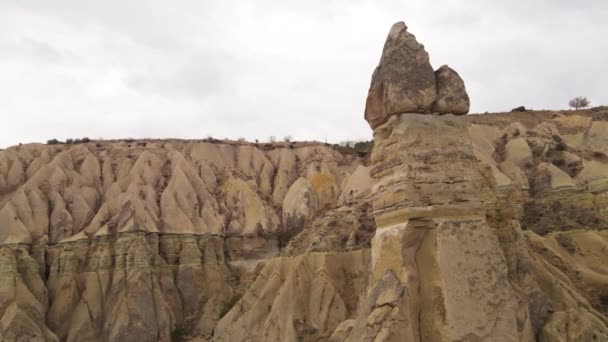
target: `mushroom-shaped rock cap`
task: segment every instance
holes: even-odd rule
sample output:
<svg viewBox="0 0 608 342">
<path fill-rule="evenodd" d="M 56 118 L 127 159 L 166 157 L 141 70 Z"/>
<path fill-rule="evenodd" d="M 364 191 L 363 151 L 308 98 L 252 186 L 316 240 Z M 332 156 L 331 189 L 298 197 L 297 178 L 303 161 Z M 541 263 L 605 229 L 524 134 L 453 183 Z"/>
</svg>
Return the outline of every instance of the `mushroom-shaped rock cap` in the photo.
<svg viewBox="0 0 608 342">
<path fill-rule="evenodd" d="M 451 113 L 457 115 L 467 114 L 469 110 L 470 104 L 468 95 L 466 91 L 464 82 L 461 78 L 458 73 L 445 64 L 435 72 L 436 79 L 437 97 L 432 111 L 440 114 Z"/>
<path fill-rule="evenodd" d="M 418 43 L 414 35 L 408 32 L 405 23 L 399 22 L 392 26 L 385 43 L 381 59 L 373 74 L 365 108 L 365 118 L 373 129 L 387 121 L 391 115 L 406 113 L 430 113 L 436 96 L 436 80 L 434 72 L 429 61 L 429 57 L 422 44 Z"/>
</svg>

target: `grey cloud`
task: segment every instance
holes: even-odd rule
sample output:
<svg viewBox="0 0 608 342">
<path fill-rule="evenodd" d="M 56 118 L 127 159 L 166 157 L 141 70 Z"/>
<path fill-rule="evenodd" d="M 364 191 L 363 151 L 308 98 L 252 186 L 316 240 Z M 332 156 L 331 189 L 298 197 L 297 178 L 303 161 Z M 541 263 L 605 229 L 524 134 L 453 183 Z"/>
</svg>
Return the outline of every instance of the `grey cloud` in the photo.
<svg viewBox="0 0 608 342">
<path fill-rule="evenodd" d="M 390 24 L 403 19 L 428 50 L 435 68 L 447 63 L 456 69 L 466 82 L 475 112 L 508 110 L 518 104 L 539 108 L 565 108 L 570 97 L 585 94 L 595 105 L 608 102 L 603 82 L 608 76 L 605 57 L 608 53 L 608 5 L 605 1 L 521 0 L 503 2 L 444 0 L 435 1 L 367 0 L 297 1 L 255 0 L 199 1 L 191 0 L 172 3 L 158 0 L 87 2 L 73 0 L 31 1 L 0 3 L 0 93 L 5 98 L 0 103 L 3 126 L 0 135 L 0 147 L 23 142 L 87 135 L 93 137 L 202 137 L 210 134 L 217 137 L 265 139 L 270 135 L 334 141 L 372 137 L 362 114 L 371 73 L 377 62 Z"/>
</svg>

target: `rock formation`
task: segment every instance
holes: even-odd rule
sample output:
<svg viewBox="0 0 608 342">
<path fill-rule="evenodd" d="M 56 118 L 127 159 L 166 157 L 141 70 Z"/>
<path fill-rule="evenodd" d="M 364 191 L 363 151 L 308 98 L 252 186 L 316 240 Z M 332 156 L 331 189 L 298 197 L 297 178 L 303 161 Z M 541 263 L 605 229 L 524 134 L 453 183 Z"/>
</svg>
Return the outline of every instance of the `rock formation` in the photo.
<svg viewBox="0 0 608 342">
<path fill-rule="evenodd" d="M 468 98 L 461 78 L 446 66 L 434 73 L 423 48 L 400 22 L 391 29 L 379 67 L 375 70 L 365 115 L 374 130 L 374 147 L 370 156 L 348 148 L 315 143 L 255 144 L 240 142 L 161 140 L 97 141 L 68 145 L 27 144 L 0 150 L 0 341 L 173 341 L 185 338 L 194 341 L 560 341 L 608 341 L 608 144 L 604 133 L 608 127 L 608 107 L 584 111 L 532 112 L 460 116 L 468 111 Z"/>
<path fill-rule="evenodd" d="M 33 144 L 13 147 L 0 152 L 0 341 L 170 341 L 172 333 L 182 331 L 192 336 L 210 337 L 218 320 L 257 278 L 263 264 L 281 253 L 280 245 L 314 221 L 318 230 L 331 222 L 318 221 L 327 212 L 338 210 L 328 216 L 357 222 L 372 214 L 354 193 L 352 201 L 337 208 L 341 190 L 354 172 L 364 166 L 367 158 L 341 153 L 325 145 L 297 143 L 291 146 L 191 141 L 99 142 L 71 145 L 49 145 Z M 334 239 L 331 247 L 319 247 L 310 239 L 301 237 L 291 250 L 346 251 L 347 239 Z M 371 237 L 367 228 L 351 245 L 366 248 Z M 345 226 L 340 233 L 348 238 L 359 226 Z M 366 256 L 362 251 L 360 263 L 349 263 L 349 267 L 361 269 Z"/>
<path fill-rule="evenodd" d="M 435 72 L 436 79 L 437 95 L 433 108 L 433 112 L 438 113 L 451 113 L 457 115 L 467 114 L 470 106 L 469 98 L 465 88 L 464 82 L 460 77 L 458 73 L 445 64 Z"/>
<path fill-rule="evenodd" d="M 429 57 L 422 44 L 418 43 L 414 35 L 408 32 L 405 23 L 399 22 L 392 26 L 385 43 L 380 62 L 374 71 L 367 99 L 365 111 L 365 118 L 373 129 L 386 122 L 390 116 L 406 113 L 427 113 L 452 114 L 459 115 L 469 113 L 469 100 L 463 81 L 457 73 L 446 65 L 434 72 L 430 64 Z"/>
<path fill-rule="evenodd" d="M 342 340 L 357 341 L 570 341 L 580 340 L 593 341 L 608 338 L 607 320 L 603 303 L 589 304 L 592 297 L 586 286 L 573 279 L 565 282 L 554 266 L 566 272 L 565 264 L 554 259 L 545 265 L 538 253 L 546 255 L 537 243 L 541 238 L 533 233 L 526 236 L 521 227 L 523 210 L 531 210 L 523 203 L 532 190 L 541 197 L 550 197 L 555 211 L 563 205 L 552 196 L 558 193 L 569 202 L 585 204 L 564 193 L 581 192 L 567 171 L 560 169 L 566 163 L 545 162 L 554 158 L 552 150 L 564 152 L 569 149 L 557 127 L 543 122 L 526 136 L 526 129 L 513 124 L 493 136 L 491 127 L 470 126 L 466 120 L 453 116 L 431 116 L 422 114 L 425 108 L 411 106 L 405 110 L 381 109 L 376 103 L 392 103 L 390 92 L 384 92 L 381 102 L 377 92 L 390 78 L 380 78 L 378 70 L 386 67 L 386 56 L 393 53 L 387 46 L 399 48 L 405 57 L 391 63 L 408 63 L 411 59 L 427 61 L 419 72 L 428 73 L 428 57 L 400 22 L 391 29 L 380 65 L 374 73 L 366 110 L 366 118 L 374 130 L 374 148 L 372 155 L 373 210 L 377 228 L 373 239 L 367 288 L 355 320 L 349 321 L 350 333 L 340 332 Z M 432 109 L 438 113 L 466 114 L 469 108 L 469 100 L 462 81 L 456 72 L 445 66 L 436 71 L 437 96 Z M 401 83 L 410 87 L 404 94 L 424 94 L 426 83 Z M 559 236 L 563 246 L 576 254 L 577 244 L 571 237 Z M 394 43 L 396 35 L 419 49 L 406 48 Z M 535 156 L 528 142 L 544 146 L 541 156 Z M 590 233 L 600 246 L 606 246 L 604 234 Z M 596 220 L 599 225 L 585 224 L 579 228 L 606 227 L 603 217 Z M 402 78 L 412 80 L 419 73 L 399 73 Z M 415 62 L 398 70 L 419 67 Z M 556 287 L 569 290 L 556 295 Z M 573 164 L 580 158 L 568 155 Z"/>
</svg>

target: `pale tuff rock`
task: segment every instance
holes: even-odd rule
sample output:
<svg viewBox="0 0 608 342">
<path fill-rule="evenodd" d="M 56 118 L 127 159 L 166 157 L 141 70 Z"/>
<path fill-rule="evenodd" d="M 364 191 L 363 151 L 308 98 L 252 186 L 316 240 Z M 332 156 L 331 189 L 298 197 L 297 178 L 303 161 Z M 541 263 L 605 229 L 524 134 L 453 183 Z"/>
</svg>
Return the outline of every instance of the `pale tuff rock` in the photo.
<svg viewBox="0 0 608 342">
<path fill-rule="evenodd" d="M 345 181 L 338 203 L 340 205 L 342 205 L 355 202 L 364 199 L 371 194 L 372 180 L 370 173 L 371 167 L 360 165 L 356 169 Z"/>
<path fill-rule="evenodd" d="M 292 257 L 278 258 L 268 262 L 260 272 L 257 278 L 241 299 L 218 323 L 214 332 L 214 341 L 270 341 L 327 340 L 343 321 L 353 316 L 358 304 L 358 294 L 364 291 L 363 281 L 369 255 L 368 251 L 360 250 L 346 253 L 317 253 Z"/>
<path fill-rule="evenodd" d="M 595 123 L 567 126 L 559 115 L 526 112 L 524 117 L 505 115 L 453 117 L 415 114 L 393 115 L 375 131 L 376 144 L 371 161 L 342 154 L 321 145 L 266 150 L 252 146 L 190 142 L 154 143 L 109 143 L 72 146 L 25 145 L 0 151 L 0 180 L 20 179 L 20 184 L 0 191 L 0 238 L 1 298 L 9 298 L 0 305 L 0 334 L 2 340 L 77 341 L 119 340 L 170 341 L 171 332 L 181 327 L 200 340 L 242 341 L 251 335 L 267 341 L 310 339 L 341 341 L 397 340 L 440 341 L 472 338 L 520 341 L 601 338 L 606 334 L 605 280 L 606 236 L 602 228 L 608 225 L 607 160 L 586 145 L 602 139 L 588 132 Z M 287 229 L 288 214 L 306 218 L 296 231 Z M 581 136 L 579 145 L 568 142 L 567 135 Z M 317 199 L 316 205 L 308 205 L 305 198 Z"/>
<path fill-rule="evenodd" d="M 438 113 L 451 113 L 457 115 L 467 114 L 469 111 L 470 103 L 468 95 L 465 88 L 464 81 L 460 78 L 459 74 L 448 66 L 444 65 L 435 72 L 436 79 L 437 95 L 432 111 Z"/>
<path fill-rule="evenodd" d="M 342 342 L 346 340 L 350 334 L 352 330 L 355 323 L 355 319 L 349 319 L 344 321 L 337 327 L 336 328 L 331 336 L 330 335 L 329 341 L 332 342 Z"/>
<path fill-rule="evenodd" d="M 306 178 L 300 178 L 292 184 L 283 201 L 283 224 L 286 230 L 298 230 L 304 227 L 314 216 L 318 206 L 318 201 L 316 192 L 312 184 Z"/>
<path fill-rule="evenodd" d="M 390 116 L 407 113 L 432 113 L 445 114 L 450 113 L 459 115 L 468 113 L 470 104 L 464 83 L 457 72 L 445 65 L 434 72 L 423 45 L 416 41 L 416 37 L 407 31 L 407 26 L 401 21 L 392 26 L 385 43 L 380 61 L 373 74 L 365 108 L 365 118 L 373 129 L 386 122 Z"/>
<path fill-rule="evenodd" d="M 365 200 L 349 206 L 345 206 L 327 211 L 323 216 L 317 218 L 305 226 L 301 232 L 289 240 L 287 247 L 283 250 L 283 254 L 288 255 L 297 255 L 315 252 L 330 252 L 350 250 L 364 248 L 368 248 L 375 231 L 375 224 L 372 213 L 371 207 Z"/>
<path fill-rule="evenodd" d="M 512 124 L 502 132 L 476 125 L 468 127 L 461 118 L 405 114 L 391 117 L 387 123 L 376 128 L 372 165 L 374 213 L 378 226 L 372 245 L 372 259 L 366 298 L 347 341 L 397 340 L 428 341 L 458 341 L 472 338 L 481 341 L 534 341 L 536 336 L 545 341 L 603 338 L 608 332 L 607 319 L 593 289 L 603 288 L 606 271 L 595 263 L 605 256 L 605 234 L 558 235 L 554 239 L 543 239 L 532 233 L 524 234 L 518 222 L 523 210 L 525 223 L 532 211 L 547 208 L 547 216 L 555 218 L 553 227 L 568 227 L 572 221 L 583 222 L 576 214 L 586 217 L 587 227 L 601 228 L 606 220 L 602 213 L 608 205 L 603 198 L 583 190 L 567 172 L 584 172 L 570 167 L 581 159 L 556 142 L 554 127 L 545 123 L 531 129 L 521 124 Z M 603 161 L 588 162 L 588 170 L 602 170 Z M 529 188 L 536 198 L 523 201 Z M 502 161 L 500 167 L 505 173 L 496 170 L 498 156 Z M 528 142 L 538 151 L 544 151 L 536 156 Z M 529 228 L 544 224 L 542 219 Z M 588 172 L 599 176 L 600 171 Z"/>
<path fill-rule="evenodd" d="M 552 315 L 550 320 L 543 329 L 539 337 L 539 342 L 564 342 L 587 341 L 597 341 L 608 340 L 608 333 L 605 328 L 605 324 L 594 317 L 589 315 L 580 313 L 572 309 L 558 312 Z"/>
<path fill-rule="evenodd" d="M 28 253 L 27 249 L 22 246 L 0 246 L 0 299 L 0 340 L 5 341 L 59 341 L 45 323 L 45 316 L 48 309 L 48 296 L 47 289 L 40 275 L 38 264 Z"/>
<path fill-rule="evenodd" d="M 125 232 L 148 232 L 157 233 L 237 235 L 245 236 L 278 234 L 280 221 L 276 208 L 280 208 L 288 189 L 297 178 L 304 177 L 312 183 L 321 211 L 335 207 L 341 192 L 338 185 L 354 170 L 346 157 L 322 145 L 275 149 L 268 151 L 245 145 L 203 143 L 170 144 L 137 143 L 130 147 L 121 143 L 107 143 L 101 149 L 92 144 L 69 146 L 25 146 L 0 152 L 0 176 L 3 180 L 0 207 L 0 220 L 7 229 L 0 230 L 0 242 L 9 243 L 29 242 L 47 238 L 51 243 Z"/>
<path fill-rule="evenodd" d="M 537 191 L 554 190 L 575 189 L 576 185 L 572 179 L 568 174 L 561 170 L 553 164 L 545 163 L 541 163 L 537 166 L 535 182 L 535 187 Z"/>
<path fill-rule="evenodd" d="M 565 208 L 566 223 L 578 212 L 603 222 L 603 209 L 594 210 L 590 204 L 596 201 L 605 209 L 606 201 L 590 192 L 583 192 L 572 176 L 594 181 L 591 175 L 599 175 L 604 161 L 584 161 L 573 153 L 569 146 L 586 147 L 585 139 L 602 142 L 592 130 L 605 122 L 585 126 L 586 132 L 568 133 L 576 135 L 576 145 L 560 137 L 562 125 L 547 121 L 531 126 L 518 122 L 509 122 L 501 131 L 477 123 L 469 127 L 464 119 L 448 116 L 440 117 L 416 114 L 419 110 L 370 116 L 369 108 L 378 109 L 378 96 L 377 69 L 374 74 L 365 116 L 374 130 L 374 146 L 371 169 L 374 213 L 378 228 L 372 242 L 372 255 L 368 286 L 360 309 L 347 341 L 465 341 L 517 341 L 586 339 L 592 341 L 608 333 L 606 317 L 596 311 L 600 304 L 589 304 L 591 293 L 581 289 L 558 293 L 555 287 L 572 288 L 583 283 L 584 288 L 598 288 L 587 284 L 592 277 L 569 278 L 576 262 L 547 248 L 552 242 L 536 239 L 533 250 L 525 242 L 536 238 L 533 234 L 525 236 L 519 224 L 523 212 L 526 225 L 547 203 L 552 203 L 554 217 Z M 469 108 L 463 81 L 447 67 L 437 72 L 437 92 L 447 98 L 461 88 L 460 97 L 454 96 L 451 112 L 459 114 L 454 108 L 461 106 L 464 114 Z M 570 253 L 578 254 L 579 243 L 569 236 L 559 236 L 558 242 Z M 435 102 L 434 112 L 448 111 L 445 99 Z M 565 198 L 578 208 L 571 210 L 555 200 L 559 197 Z M 605 241 L 589 239 L 586 244 L 602 246 Z M 559 331 L 559 323 L 573 328 Z M 444 86 L 450 82 L 454 88 L 448 92 Z M 546 257 L 553 266 L 541 264 Z M 578 313 L 580 322 L 571 321 Z M 586 260 L 582 264 L 592 264 L 595 260 Z M 539 228 L 537 220 L 530 227 Z"/>
<path fill-rule="evenodd" d="M 483 340 L 517 341 L 521 329 L 518 325 L 518 300 L 511 285 L 506 281 L 508 274 L 498 239 L 486 221 L 482 200 L 483 176 L 480 172 L 466 125 L 452 116 L 443 117 L 405 114 L 392 117 L 375 131 L 375 146 L 372 155 L 372 177 L 377 197 L 374 201 L 374 212 L 378 228 L 372 243 L 372 256 L 368 294 L 365 305 L 349 338 L 353 341 L 362 341 L 403 339 L 417 341 L 460 340 L 464 338 L 476 338 Z M 385 305 L 393 307 L 390 313 L 381 308 Z"/>
<path fill-rule="evenodd" d="M 341 193 L 339 187 L 361 162 L 359 158 L 341 154 L 326 146 L 314 144 L 265 150 L 250 145 L 176 141 L 171 143 L 133 142 L 106 142 L 69 146 L 24 145 L 0 152 L 0 292 L 5 300 L 0 302 L 0 341 L 95 341 L 104 340 L 137 341 L 171 341 L 171 332 L 182 326 L 190 335 L 209 338 L 218 320 L 239 292 L 243 293 L 256 278 L 263 263 L 281 253 L 278 240 L 284 226 L 281 217 L 283 199 L 297 178 L 308 182 L 311 198 L 322 198 L 324 207 L 312 206 L 306 221 L 312 221 L 329 208 L 334 208 Z M 371 215 L 368 211 L 358 211 L 348 223 L 350 230 L 357 230 L 359 215 Z M 346 245 L 346 238 L 336 242 Z"/>
<path fill-rule="evenodd" d="M 505 160 L 510 162 L 516 165 L 521 168 L 525 167 L 527 163 L 532 163 L 532 152 L 526 140 L 522 137 L 518 137 L 511 140 L 505 145 L 506 153 Z"/>
<path fill-rule="evenodd" d="M 407 31 L 407 27 L 402 21 L 393 25 L 386 40 L 380 61 L 373 74 L 366 105 L 365 118 L 373 129 L 383 123 L 392 115 L 403 113 L 425 113 L 430 111 L 435 100 L 436 94 L 436 86 L 435 75 L 429 61 L 429 57 L 423 46 L 417 42 L 415 36 Z"/>
<path fill-rule="evenodd" d="M 223 187 L 222 194 L 225 199 L 227 209 L 231 214 L 231 220 L 227 228 L 227 234 L 233 236 L 244 236 L 248 237 L 270 235 L 277 232 L 278 228 L 278 218 L 274 212 L 259 196 L 251 187 L 248 183 L 240 179 L 230 177 Z"/>
</svg>

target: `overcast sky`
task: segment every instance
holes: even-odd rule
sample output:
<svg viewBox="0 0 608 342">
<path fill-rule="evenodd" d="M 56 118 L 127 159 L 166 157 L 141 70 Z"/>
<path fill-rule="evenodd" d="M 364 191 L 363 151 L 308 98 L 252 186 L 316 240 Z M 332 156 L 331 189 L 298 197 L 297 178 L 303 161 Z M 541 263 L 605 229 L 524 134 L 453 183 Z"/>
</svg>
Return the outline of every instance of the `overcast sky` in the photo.
<svg viewBox="0 0 608 342">
<path fill-rule="evenodd" d="M 112 1 L 53 0 L 21 1 L 0 0 L 0 147 L 29 142 L 82 137 L 98 138 L 151 137 L 203 138 L 208 136 L 267 140 L 269 136 L 336 142 L 348 139 L 369 139 L 372 134 L 362 115 L 371 76 L 391 24 L 403 20 L 429 52 L 434 69 L 447 63 L 461 74 L 471 98 L 473 112 L 504 111 L 520 105 L 537 109 L 565 109 L 569 99 L 580 94 L 588 97 L 593 105 L 608 104 L 608 1 L 532 0 L 491 1 L 483 0 L 416 0 L 404 1 L 352 0 L 162 1 L 158 0 Z"/>
</svg>

